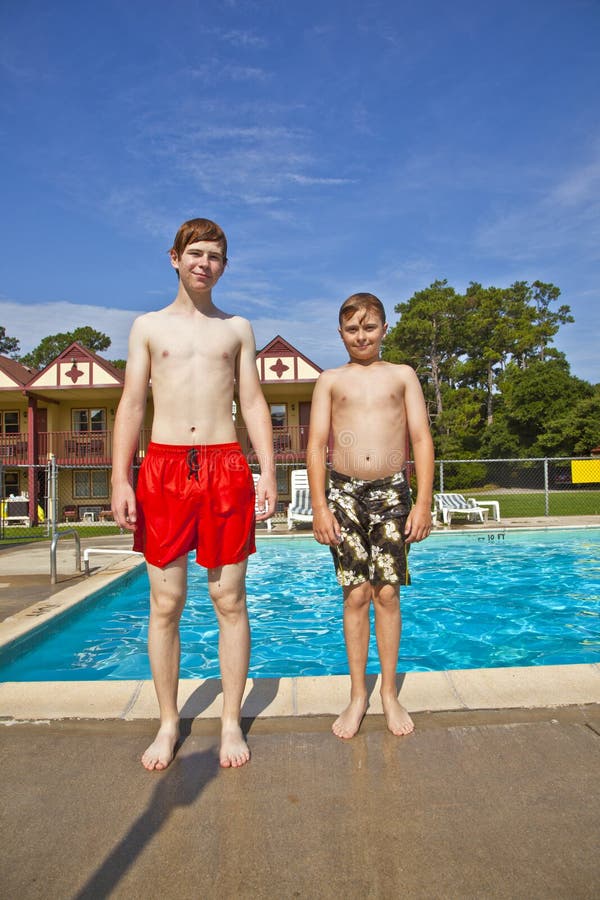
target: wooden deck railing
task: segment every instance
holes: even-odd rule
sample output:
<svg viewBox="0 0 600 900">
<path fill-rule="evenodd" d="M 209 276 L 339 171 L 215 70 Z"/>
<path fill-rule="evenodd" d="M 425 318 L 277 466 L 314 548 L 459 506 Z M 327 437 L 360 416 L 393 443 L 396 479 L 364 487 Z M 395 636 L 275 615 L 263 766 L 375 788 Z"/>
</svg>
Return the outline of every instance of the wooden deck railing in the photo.
<svg viewBox="0 0 600 900">
<path fill-rule="evenodd" d="M 111 465 L 112 457 L 112 431 L 88 432 L 60 431 L 56 432 L 40 432 L 37 437 L 37 451 L 33 464 L 44 465 L 49 458 L 49 454 L 53 454 L 58 465 L 82 467 L 86 466 Z M 308 431 L 307 426 L 274 427 L 273 437 L 276 459 L 280 462 L 300 462 L 305 460 Z M 0 463 L 6 466 L 15 465 L 25 465 L 30 462 L 28 452 L 29 443 L 27 433 L 0 435 Z M 236 429 L 237 437 L 245 454 L 250 462 L 256 461 L 246 427 L 239 425 Z M 137 458 L 143 458 L 150 441 L 150 429 L 141 429 L 138 445 Z"/>
</svg>

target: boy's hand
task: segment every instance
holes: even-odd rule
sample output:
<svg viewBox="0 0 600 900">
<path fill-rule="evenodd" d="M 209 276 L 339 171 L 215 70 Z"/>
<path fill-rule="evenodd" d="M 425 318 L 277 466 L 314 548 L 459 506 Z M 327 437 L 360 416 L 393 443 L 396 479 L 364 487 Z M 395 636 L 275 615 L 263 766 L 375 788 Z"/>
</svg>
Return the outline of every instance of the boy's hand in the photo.
<svg viewBox="0 0 600 900">
<path fill-rule="evenodd" d="M 432 527 L 432 520 L 431 513 L 428 507 L 424 508 L 416 505 L 412 508 L 407 520 L 404 535 L 406 543 L 414 543 L 422 541 L 430 535 Z"/>
<path fill-rule="evenodd" d="M 121 528 L 134 532 L 137 526 L 136 501 L 135 494 L 130 484 L 126 483 L 112 488 L 111 508 L 114 520 Z"/>
<path fill-rule="evenodd" d="M 318 510 L 313 510 L 313 533 L 315 538 L 319 543 L 331 546 L 337 546 L 341 539 L 341 529 L 335 517 L 329 508 Z"/>
<path fill-rule="evenodd" d="M 261 475 L 256 486 L 256 503 L 257 511 L 255 517 L 257 521 L 263 521 L 273 516 L 276 509 L 277 495 L 277 488 L 274 476 L 269 477 Z"/>
</svg>

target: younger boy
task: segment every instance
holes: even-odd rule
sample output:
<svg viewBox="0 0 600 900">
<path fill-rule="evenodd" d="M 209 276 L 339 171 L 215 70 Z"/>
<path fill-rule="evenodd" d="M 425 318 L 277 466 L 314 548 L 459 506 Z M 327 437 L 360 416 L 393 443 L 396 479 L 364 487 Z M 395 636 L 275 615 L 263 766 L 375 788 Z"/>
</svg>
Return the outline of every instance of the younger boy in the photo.
<svg viewBox="0 0 600 900">
<path fill-rule="evenodd" d="M 249 321 L 216 308 L 211 293 L 227 265 L 227 239 L 219 226 L 207 219 L 193 219 L 180 226 L 169 255 L 179 281 L 176 299 L 164 309 L 139 316 L 131 330 L 124 388 L 115 422 L 113 447 L 112 508 L 116 523 L 134 533 L 134 549 L 144 551 L 151 587 L 148 649 L 160 711 L 160 728 L 141 760 L 147 770 L 164 770 L 171 762 L 180 731 L 177 698 L 180 657 L 179 622 L 187 594 L 187 554 L 195 548 L 197 562 L 207 568 L 209 592 L 219 623 L 219 653 L 223 694 L 220 764 L 224 767 L 242 767 L 251 756 L 240 727 L 241 702 L 248 671 L 250 640 L 245 591 L 246 558 L 255 551 L 254 536 L 255 496 L 252 476 L 237 440 L 231 409 L 236 381 L 241 409 L 262 473 L 257 485 L 258 519 L 267 519 L 275 510 L 276 490 L 270 414 L 260 387 L 255 360 L 255 341 Z M 128 478 L 145 412 L 147 388 L 151 378 L 154 409 L 151 440 L 140 471 L 136 495 Z"/>
<path fill-rule="evenodd" d="M 313 392 L 307 459 L 313 514 L 313 529 L 316 541 L 330 546 L 344 598 L 344 632 L 351 679 L 351 702 L 333 724 L 333 733 L 346 740 L 356 735 L 369 703 L 365 676 L 370 632 L 369 608 L 374 603 L 376 636 L 381 669 L 381 700 L 388 728 L 394 735 L 405 735 L 415 729 L 411 717 L 397 699 L 396 676 L 401 627 L 399 586 L 410 583 L 407 562 L 409 545 L 430 535 L 434 456 L 426 408 L 420 383 L 412 367 L 384 362 L 378 357 L 387 326 L 382 302 L 370 293 L 357 293 L 343 302 L 339 314 L 339 332 L 350 358 L 344 366 L 321 373 Z M 405 469 L 408 436 L 412 444 L 418 489 L 416 503 L 412 507 Z M 327 452 L 330 430 L 333 436 L 332 467 L 329 491 L 325 491 Z"/>
</svg>

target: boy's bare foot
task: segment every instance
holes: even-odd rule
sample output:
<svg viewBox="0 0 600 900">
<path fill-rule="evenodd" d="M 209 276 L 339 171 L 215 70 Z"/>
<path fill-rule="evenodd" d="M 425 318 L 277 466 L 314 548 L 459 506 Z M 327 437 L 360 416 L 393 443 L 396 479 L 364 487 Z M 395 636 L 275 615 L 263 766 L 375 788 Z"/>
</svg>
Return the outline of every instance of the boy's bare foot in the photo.
<svg viewBox="0 0 600 900">
<path fill-rule="evenodd" d="M 350 739 L 355 736 L 359 729 L 368 707 L 368 700 L 365 696 L 364 698 L 353 699 L 332 725 L 332 730 L 335 735 L 342 739 Z"/>
<path fill-rule="evenodd" d="M 399 702 L 396 696 L 386 697 L 382 696 L 382 705 L 388 728 L 395 736 L 402 736 L 411 733 L 414 729 L 414 724 L 408 712 Z"/>
<path fill-rule="evenodd" d="M 166 769 L 172 761 L 176 744 L 179 737 L 179 730 L 178 723 L 170 724 L 161 725 L 154 741 L 147 749 L 144 753 L 141 759 L 142 765 L 149 771 L 162 771 Z"/>
<path fill-rule="evenodd" d="M 221 740 L 221 744 L 219 756 L 221 768 L 240 767 L 246 764 L 250 759 L 250 751 L 244 738 L 242 730 L 238 723 L 222 724 Z"/>
</svg>

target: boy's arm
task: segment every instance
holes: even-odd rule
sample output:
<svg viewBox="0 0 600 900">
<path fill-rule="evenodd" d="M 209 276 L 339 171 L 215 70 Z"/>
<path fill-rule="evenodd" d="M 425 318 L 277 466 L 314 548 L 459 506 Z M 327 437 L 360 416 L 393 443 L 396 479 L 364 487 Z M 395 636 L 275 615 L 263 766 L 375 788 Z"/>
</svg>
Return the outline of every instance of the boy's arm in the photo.
<svg viewBox="0 0 600 900">
<path fill-rule="evenodd" d="M 307 465 L 313 515 L 313 532 L 316 540 L 320 543 L 332 546 L 338 544 L 340 539 L 340 526 L 328 506 L 325 491 L 327 449 L 331 424 L 331 386 L 329 373 L 325 372 L 320 375 L 313 392 L 307 451 Z"/>
<path fill-rule="evenodd" d="M 407 520 L 405 534 L 407 543 L 418 542 L 429 536 L 432 526 L 431 511 L 434 471 L 434 451 L 425 401 L 420 383 L 414 370 L 407 368 L 407 375 L 405 387 L 405 402 L 408 430 L 414 458 L 417 482 L 417 497 Z"/>
<path fill-rule="evenodd" d="M 113 438 L 112 490 L 111 503 L 112 512 L 116 523 L 122 528 L 132 531 L 136 529 L 136 499 L 130 480 L 130 467 L 138 441 L 141 426 L 145 415 L 147 391 L 150 373 L 150 353 L 142 324 L 139 319 L 135 321 L 130 334 L 124 388 L 115 419 Z"/>
<path fill-rule="evenodd" d="M 242 320 L 240 351 L 238 357 L 237 370 L 238 390 L 242 415 L 247 428 L 249 437 L 260 464 L 261 473 L 256 488 L 258 508 L 265 510 L 255 516 L 258 521 L 266 520 L 273 515 L 276 510 L 277 494 L 271 416 L 261 388 L 256 365 L 256 346 L 253 332 L 249 322 Z"/>
</svg>

